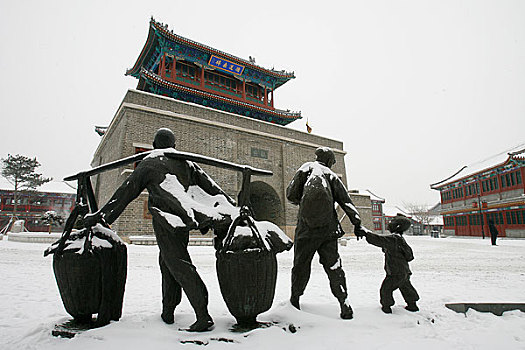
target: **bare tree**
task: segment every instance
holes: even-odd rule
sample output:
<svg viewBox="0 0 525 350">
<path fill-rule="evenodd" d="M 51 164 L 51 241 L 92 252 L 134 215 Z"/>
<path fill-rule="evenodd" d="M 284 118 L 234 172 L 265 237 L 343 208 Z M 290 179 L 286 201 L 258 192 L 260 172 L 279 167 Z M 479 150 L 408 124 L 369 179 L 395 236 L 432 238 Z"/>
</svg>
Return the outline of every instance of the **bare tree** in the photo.
<svg viewBox="0 0 525 350">
<path fill-rule="evenodd" d="M 429 211 L 429 207 L 427 204 L 411 203 L 403 203 L 404 207 L 413 218 L 413 219 L 419 223 L 423 226 L 424 233 L 428 233 L 427 230 L 430 231 L 430 223 L 432 222 L 433 216 Z"/>
</svg>

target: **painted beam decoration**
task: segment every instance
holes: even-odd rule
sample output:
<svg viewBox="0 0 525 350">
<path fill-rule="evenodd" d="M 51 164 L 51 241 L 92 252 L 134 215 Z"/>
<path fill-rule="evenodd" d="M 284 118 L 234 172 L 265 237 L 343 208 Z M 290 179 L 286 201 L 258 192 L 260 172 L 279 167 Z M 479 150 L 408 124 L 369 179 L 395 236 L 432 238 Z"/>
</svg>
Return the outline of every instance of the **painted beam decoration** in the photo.
<svg viewBox="0 0 525 350">
<path fill-rule="evenodd" d="M 210 59 L 208 63 L 209 66 L 217 68 L 227 72 L 230 73 L 238 75 L 242 75 L 243 72 L 245 67 L 241 65 L 239 65 L 226 59 L 221 58 L 214 55 L 211 55 Z"/>
<path fill-rule="evenodd" d="M 144 90 L 155 94 L 174 98 L 180 100 L 194 103 L 220 110 L 242 115 L 248 117 L 265 121 L 281 125 L 286 125 L 300 117 L 300 113 L 278 110 L 273 111 L 244 103 L 230 99 L 225 98 L 200 91 L 169 82 L 164 81 L 157 76 L 143 69 L 141 75 L 145 82 Z"/>
</svg>

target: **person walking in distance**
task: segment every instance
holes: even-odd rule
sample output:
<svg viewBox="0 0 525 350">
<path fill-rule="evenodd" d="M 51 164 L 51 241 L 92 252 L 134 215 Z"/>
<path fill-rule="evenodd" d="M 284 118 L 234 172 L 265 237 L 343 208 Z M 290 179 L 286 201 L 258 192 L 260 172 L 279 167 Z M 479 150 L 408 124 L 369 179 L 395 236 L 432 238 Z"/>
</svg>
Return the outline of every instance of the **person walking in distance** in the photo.
<svg viewBox="0 0 525 350">
<path fill-rule="evenodd" d="M 491 236 L 491 244 L 495 246 L 496 244 L 497 246 L 496 241 L 499 233 L 492 219 L 490 219 L 488 223 L 489 227 L 489 231 Z"/>
</svg>

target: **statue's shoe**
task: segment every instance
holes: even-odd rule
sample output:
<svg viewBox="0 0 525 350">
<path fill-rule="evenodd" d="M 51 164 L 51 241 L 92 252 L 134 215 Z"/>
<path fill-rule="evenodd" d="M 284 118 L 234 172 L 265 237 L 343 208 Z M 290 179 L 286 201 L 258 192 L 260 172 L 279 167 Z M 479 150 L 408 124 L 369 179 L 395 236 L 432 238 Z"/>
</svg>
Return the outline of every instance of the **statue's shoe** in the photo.
<svg viewBox="0 0 525 350">
<path fill-rule="evenodd" d="M 184 329 L 189 332 L 200 332 L 211 331 L 214 327 L 214 323 L 212 319 L 210 318 L 206 318 L 208 319 L 197 319 L 197 321 L 191 325 L 190 325 L 189 329 Z"/>
<path fill-rule="evenodd" d="M 382 306 L 381 309 L 384 313 L 389 314 L 393 313 L 392 312 L 392 311 L 391 307 L 387 306 Z"/>
<path fill-rule="evenodd" d="M 416 312 L 420 310 L 419 309 L 416 303 L 408 303 L 408 305 L 404 308 L 407 310 L 412 312 Z"/>
<path fill-rule="evenodd" d="M 161 317 L 163 321 L 167 324 L 173 324 L 174 322 L 174 313 L 172 312 L 164 312 L 164 310 L 161 314 Z"/>
<path fill-rule="evenodd" d="M 300 310 L 299 297 L 295 297 L 293 295 L 290 299 L 290 302 L 296 309 Z"/>
<path fill-rule="evenodd" d="M 353 311 L 351 307 L 345 303 L 341 303 L 341 308 L 340 317 L 343 319 L 352 319 L 353 317 Z"/>
</svg>

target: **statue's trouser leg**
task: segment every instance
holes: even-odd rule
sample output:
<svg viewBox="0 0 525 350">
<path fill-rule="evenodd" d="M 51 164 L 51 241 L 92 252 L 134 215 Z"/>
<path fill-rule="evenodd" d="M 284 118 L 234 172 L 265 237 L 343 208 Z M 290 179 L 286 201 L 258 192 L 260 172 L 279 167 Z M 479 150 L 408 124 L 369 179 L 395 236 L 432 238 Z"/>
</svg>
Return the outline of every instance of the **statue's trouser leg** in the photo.
<svg viewBox="0 0 525 350">
<path fill-rule="evenodd" d="M 340 302 L 344 302 L 347 297 L 347 290 L 345 274 L 342 268 L 342 264 L 338 250 L 337 239 L 330 239 L 323 242 L 319 247 L 317 251 L 320 258 L 320 262 L 324 269 L 328 277 L 332 293 Z"/>
<path fill-rule="evenodd" d="M 162 282 L 162 299 L 163 311 L 164 313 L 173 314 L 176 307 L 181 301 L 182 295 L 182 290 L 180 285 L 173 277 L 165 263 L 162 257 L 162 254 L 159 253 L 159 264 L 161 272 Z"/>
<path fill-rule="evenodd" d="M 399 288 L 401 282 L 405 279 L 405 275 L 387 275 L 383 281 L 380 290 L 380 302 L 382 306 L 386 307 L 390 307 L 395 304 L 393 297 L 393 291 Z"/>
<path fill-rule="evenodd" d="M 410 281 L 410 275 L 407 275 L 406 278 L 399 286 L 400 291 L 404 299 L 407 303 L 415 302 L 419 300 L 419 296 L 416 290 L 413 286 Z"/>
<path fill-rule="evenodd" d="M 311 263 L 314 255 L 317 249 L 318 243 L 314 240 L 307 238 L 297 238 L 294 242 L 294 261 L 292 271 L 292 276 L 291 297 L 298 297 L 303 294 L 310 277 L 311 269 Z"/>
<path fill-rule="evenodd" d="M 163 261 L 176 282 L 178 282 L 184 291 L 194 310 L 198 319 L 210 319 L 207 308 L 208 300 L 208 293 L 205 285 L 196 270 L 196 268 L 192 263 L 187 248 L 187 237 L 189 233 L 187 230 L 172 230 L 171 232 L 161 231 L 154 225 L 157 241 Z"/>
</svg>

